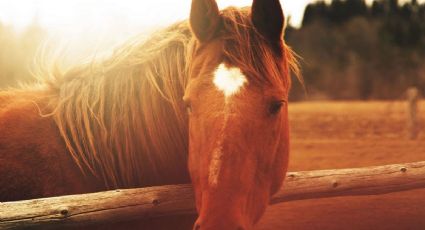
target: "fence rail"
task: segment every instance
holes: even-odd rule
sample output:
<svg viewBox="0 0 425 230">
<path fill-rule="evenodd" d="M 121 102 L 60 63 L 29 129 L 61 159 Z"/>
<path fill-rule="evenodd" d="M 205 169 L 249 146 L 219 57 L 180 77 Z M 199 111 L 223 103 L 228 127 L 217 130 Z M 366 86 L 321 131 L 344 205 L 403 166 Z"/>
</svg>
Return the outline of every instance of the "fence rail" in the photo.
<svg viewBox="0 0 425 230">
<path fill-rule="evenodd" d="M 87 194 L 47 198 L 13 202 L 0 203 L 0 229 L 19 229 L 35 227 L 52 227 L 61 228 L 67 226 L 80 226 L 110 222 L 119 222 L 145 218 L 196 213 L 192 188 L 188 185 L 169 185 L 165 186 L 110 191 Z M 425 188 L 425 161 L 419 162 L 360 168 L 295 172 L 289 172 L 282 189 L 269 202 L 273 204 L 288 201 L 340 196 L 376 195 L 421 188 Z"/>
</svg>

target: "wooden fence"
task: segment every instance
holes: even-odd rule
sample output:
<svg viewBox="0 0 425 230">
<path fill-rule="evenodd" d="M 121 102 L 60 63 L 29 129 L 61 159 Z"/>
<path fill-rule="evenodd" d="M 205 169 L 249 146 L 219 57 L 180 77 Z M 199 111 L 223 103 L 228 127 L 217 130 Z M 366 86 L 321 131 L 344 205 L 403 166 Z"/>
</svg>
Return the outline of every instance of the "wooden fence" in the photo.
<svg viewBox="0 0 425 230">
<path fill-rule="evenodd" d="M 196 213 L 191 185 L 169 185 L 167 186 L 142 188 L 138 189 L 117 190 L 88 194 L 64 196 L 23 201 L 0 203 L 0 229 L 25 229 L 33 227 L 54 227 L 60 229 L 64 227 L 80 226 L 110 222 L 130 221 L 135 219 Z M 289 201 L 341 196 L 376 195 L 421 188 L 425 188 L 425 161 L 412 163 L 348 169 L 326 170 L 295 172 L 289 172 L 282 188 L 271 200 L 271 204 Z"/>
</svg>

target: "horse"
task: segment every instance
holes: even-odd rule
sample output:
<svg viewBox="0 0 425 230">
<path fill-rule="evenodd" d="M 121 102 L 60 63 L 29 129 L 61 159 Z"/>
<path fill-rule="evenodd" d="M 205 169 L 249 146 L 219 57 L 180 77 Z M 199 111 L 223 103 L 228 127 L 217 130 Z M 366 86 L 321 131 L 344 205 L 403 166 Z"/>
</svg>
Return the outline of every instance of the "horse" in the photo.
<svg viewBox="0 0 425 230">
<path fill-rule="evenodd" d="M 170 184 L 193 183 L 198 216 L 192 228 L 199 230 L 215 229 L 232 230 L 252 229 L 264 213 L 270 198 L 281 186 L 287 169 L 289 152 L 288 99 L 291 73 L 299 74 L 296 55 L 283 40 L 285 22 L 282 8 L 278 0 L 254 0 L 251 7 L 238 8 L 230 7 L 220 11 L 215 0 L 193 0 L 188 20 L 176 23 L 151 35 L 148 39 L 128 42 L 118 48 L 108 57 L 81 63 L 65 71 L 54 68 L 42 68 L 34 74 L 38 80 L 37 85 L 7 90 L 0 93 L 0 202 L 95 192 L 111 189 L 156 186 Z M 176 225 L 169 225 L 168 229 L 176 229 Z"/>
</svg>

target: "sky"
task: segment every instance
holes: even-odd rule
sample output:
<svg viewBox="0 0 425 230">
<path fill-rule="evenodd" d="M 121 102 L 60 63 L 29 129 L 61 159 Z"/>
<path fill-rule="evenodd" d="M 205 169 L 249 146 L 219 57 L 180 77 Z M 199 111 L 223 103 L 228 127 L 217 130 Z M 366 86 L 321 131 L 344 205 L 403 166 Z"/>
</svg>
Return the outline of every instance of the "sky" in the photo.
<svg viewBox="0 0 425 230">
<path fill-rule="evenodd" d="M 60 44 L 58 46 L 67 48 L 67 54 L 78 58 L 102 51 L 108 48 L 112 48 L 129 39 L 140 34 L 149 36 L 150 32 L 166 26 L 180 20 L 188 19 L 190 10 L 191 0 L 0 0 L 0 23 L 13 28 L 18 32 L 22 32 L 27 26 L 35 21 L 45 29 L 49 35 L 48 40 Z M 313 0 L 281 0 L 286 17 L 290 15 L 292 24 L 299 25 L 301 22 L 305 6 Z M 217 0 L 220 9 L 230 6 L 248 6 L 252 4 L 252 0 Z"/>
<path fill-rule="evenodd" d="M 13 25 L 19 29 L 23 28 L 35 19 L 44 27 L 49 30 L 69 34 L 83 30 L 93 30 L 101 32 L 113 28 L 114 30 L 123 31 L 140 28 L 147 28 L 157 26 L 163 26 L 188 17 L 190 8 L 190 0 L 152 0 L 150 1 L 142 0 L 41 0 L 0 0 L 0 21 L 8 25 Z M 312 0 L 282 0 L 282 4 L 286 15 L 290 15 L 294 25 L 300 25 L 305 6 Z M 229 6 L 246 6 L 251 4 L 252 0 L 217 0 L 220 9 Z"/>
<path fill-rule="evenodd" d="M 141 34 L 148 36 L 151 31 L 164 27 L 177 21 L 187 19 L 190 11 L 191 0 L 0 0 L 0 24 L 14 28 L 18 33 L 24 31 L 27 26 L 35 21 L 47 31 L 49 35 L 48 40 L 67 48 L 68 54 L 78 58 L 113 47 L 133 37 Z M 305 6 L 313 0 L 281 0 L 286 17 L 290 15 L 292 24 L 299 25 L 301 22 Z M 249 6 L 253 0 L 217 0 L 220 9 L 230 6 Z"/>
</svg>

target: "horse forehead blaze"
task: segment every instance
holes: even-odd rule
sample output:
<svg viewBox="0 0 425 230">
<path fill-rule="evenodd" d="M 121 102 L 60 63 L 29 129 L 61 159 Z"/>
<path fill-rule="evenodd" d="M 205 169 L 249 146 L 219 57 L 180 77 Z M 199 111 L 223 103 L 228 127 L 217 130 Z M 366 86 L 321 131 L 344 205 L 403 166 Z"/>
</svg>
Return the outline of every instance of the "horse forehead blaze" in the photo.
<svg viewBox="0 0 425 230">
<path fill-rule="evenodd" d="M 238 93 L 247 82 L 246 78 L 240 70 L 239 68 L 233 67 L 226 67 L 225 64 L 220 64 L 216 70 L 214 74 L 213 84 L 217 87 L 217 89 L 223 92 L 226 99 L 235 94 Z"/>
<path fill-rule="evenodd" d="M 222 92 L 224 94 L 225 104 L 223 113 L 224 117 L 223 125 L 221 128 L 220 133 L 223 134 L 228 122 L 229 110 L 230 103 L 229 102 L 231 97 L 239 93 L 248 82 L 247 79 L 240 69 L 236 67 L 228 67 L 222 63 L 217 68 L 214 73 L 213 82 L 218 91 Z M 223 140 L 219 139 L 217 145 L 213 152 L 209 166 L 208 180 L 211 187 L 216 187 L 218 183 L 218 179 L 222 165 L 223 149 L 222 150 Z M 223 135 L 220 136 L 223 138 Z"/>
</svg>

